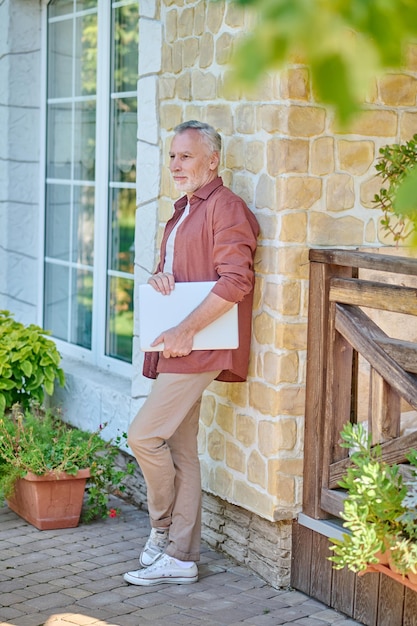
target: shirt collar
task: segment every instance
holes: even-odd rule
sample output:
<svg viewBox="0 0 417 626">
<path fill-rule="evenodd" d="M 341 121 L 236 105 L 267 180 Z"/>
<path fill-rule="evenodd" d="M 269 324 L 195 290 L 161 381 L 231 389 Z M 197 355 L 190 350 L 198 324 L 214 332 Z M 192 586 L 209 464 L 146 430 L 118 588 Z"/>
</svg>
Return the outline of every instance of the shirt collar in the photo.
<svg viewBox="0 0 417 626">
<path fill-rule="evenodd" d="M 202 200 L 206 200 L 211 194 L 214 190 L 223 185 L 222 177 L 218 176 L 209 183 L 203 186 L 199 190 L 195 191 L 193 195 Z M 188 201 L 188 197 L 185 195 L 175 202 L 174 205 L 175 209 L 178 210 L 184 209 Z"/>
</svg>

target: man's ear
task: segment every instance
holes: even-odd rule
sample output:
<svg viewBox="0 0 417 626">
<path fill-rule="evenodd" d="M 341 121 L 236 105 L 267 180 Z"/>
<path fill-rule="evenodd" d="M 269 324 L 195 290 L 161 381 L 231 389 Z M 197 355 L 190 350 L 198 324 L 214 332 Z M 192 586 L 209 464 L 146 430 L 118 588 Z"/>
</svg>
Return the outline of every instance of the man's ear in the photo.
<svg viewBox="0 0 417 626">
<path fill-rule="evenodd" d="M 210 156 L 210 162 L 209 166 L 210 170 L 214 171 L 215 170 L 219 167 L 220 157 L 219 153 L 216 151 L 214 152 L 212 152 Z"/>
</svg>

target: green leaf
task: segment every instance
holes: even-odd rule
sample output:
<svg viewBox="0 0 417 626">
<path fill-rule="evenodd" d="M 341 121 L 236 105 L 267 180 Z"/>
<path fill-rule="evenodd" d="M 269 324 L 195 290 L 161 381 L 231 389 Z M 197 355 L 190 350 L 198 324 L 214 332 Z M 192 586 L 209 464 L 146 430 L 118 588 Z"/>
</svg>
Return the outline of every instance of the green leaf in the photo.
<svg viewBox="0 0 417 626">
<path fill-rule="evenodd" d="M 22 370 L 26 377 L 30 377 L 32 375 L 33 369 L 32 365 L 30 361 L 22 361 L 20 365 Z"/>
<path fill-rule="evenodd" d="M 417 168 L 413 167 L 406 172 L 404 177 L 398 187 L 395 199 L 393 203 L 393 207 L 396 214 L 399 215 L 413 216 L 413 214 L 417 214 Z"/>
</svg>

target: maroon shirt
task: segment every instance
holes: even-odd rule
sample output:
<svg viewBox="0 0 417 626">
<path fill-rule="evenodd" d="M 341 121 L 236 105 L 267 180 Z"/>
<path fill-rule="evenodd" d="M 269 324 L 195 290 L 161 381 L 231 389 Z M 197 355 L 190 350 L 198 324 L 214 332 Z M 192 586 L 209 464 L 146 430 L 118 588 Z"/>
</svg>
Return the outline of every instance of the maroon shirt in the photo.
<svg viewBox="0 0 417 626">
<path fill-rule="evenodd" d="M 217 281 L 211 291 L 225 300 L 238 303 L 239 333 L 239 348 L 230 350 L 216 350 L 192 351 L 187 357 L 167 358 L 160 353 L 146 353 L 143 374 L 154 379 L 158 373 L 193 373 L 222 370 L 217 380 L 229 382 L 240 382 L 246 380 L 250 349 L 254 276 L 253 261 L 259 227 L 255 217 L 241 198 L 223 185 L 222 178 L 218 177 L 194 193 L 190 201 L 190 212 L 178 229 L 175 241 L 173 272 L 176 282 Z M 161 245 L 160 259 L 156 272 L 163 271 L 167 238 L 179 219 L 187 203 L 187 196 L 176 201 L 174 214 L 166 225 Z"/>
</svg>

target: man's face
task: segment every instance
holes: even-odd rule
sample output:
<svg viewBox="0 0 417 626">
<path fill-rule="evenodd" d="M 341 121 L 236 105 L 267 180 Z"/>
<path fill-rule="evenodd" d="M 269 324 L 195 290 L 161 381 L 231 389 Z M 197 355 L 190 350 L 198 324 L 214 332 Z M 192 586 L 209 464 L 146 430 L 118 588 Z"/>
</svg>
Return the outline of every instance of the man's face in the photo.
<svg viewBox="0 0 417 626">
<path fill-rule="evenodd" d="M 173 138 L 169 155 L 170 159 L 170 170 L 177 189 L 187 194 L 190 199 L 193 193 L 216 177 L 219 163 L 219 156 L 217 152 L 212 152 L 208 144 L 199 132 L 194 129 L 189 129 L 177 135 Z"/>
</svg>

